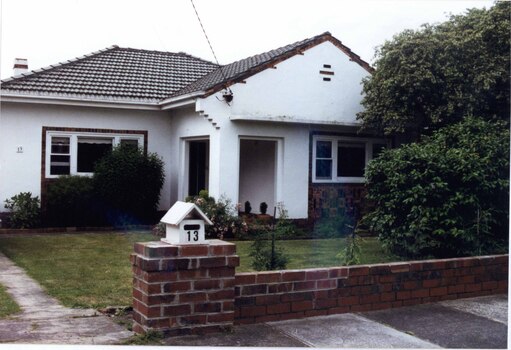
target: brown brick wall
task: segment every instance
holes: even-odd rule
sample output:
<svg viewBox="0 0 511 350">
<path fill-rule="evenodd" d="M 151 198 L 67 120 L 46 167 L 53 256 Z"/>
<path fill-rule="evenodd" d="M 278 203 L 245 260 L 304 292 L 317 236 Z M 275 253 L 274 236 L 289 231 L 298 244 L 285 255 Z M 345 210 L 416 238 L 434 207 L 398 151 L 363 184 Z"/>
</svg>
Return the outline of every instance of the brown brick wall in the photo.
<svg viewBox="0 0 511 350">
<path fill-rule="evenodd" d="M 135 243 L 135 253 L 131 255 L 133 274 L 133 297 L 134 323 L 133 330 L 138 333 L 144 333 L 151 329 L 161 331 L 167 335 L 199 334 L 223 330 L 232 327 L 234 319 L 234 283 L 235 267 L 239 265 L 239 257 L 235 255 L 236 245 L 218 240 L 210 240 L 208 245 L 172 245 L 160 242 Z"/>
<path fill-rule="evenodd" d="M 508 284 L 508 255 L 421 261 L 333 268 L 236 274 L 235 324 L 243 324 L 283 320 L 342 313 L 376 310 L 461 298 L 472 297 L 506 292 Z"/>
<path fill-rule="evenodd" d="M 376 310 L 508 292 L 508 255 L 503 255 L 403 262 L 354 266 L 235 274 L 235 267 L 239 265 L 235 244 L 211 239 L 207 245 L 172 245 L 161 242 L 136 243 L 131 259 L 133 268 L 133 287 L 134 331 L 140 333 L 158 329 L 168 335 L 198 334 L 229 329 L 234 324 L 246 324 L 342 313 Z"/>
<path fill-rule="evenodd" d="M 366 190 L 364 184 L 348 184 L 334 183 L 330 184 L 318 183 L 309 183 L 309 193 L 308 214 L 309 220 L 315 220 L 329 218 L 333 218 L 342 215 L 354 215 L 358 220 L 363 209 L 364 203 L 364 198 L 366 194 Z"/>
</svg>

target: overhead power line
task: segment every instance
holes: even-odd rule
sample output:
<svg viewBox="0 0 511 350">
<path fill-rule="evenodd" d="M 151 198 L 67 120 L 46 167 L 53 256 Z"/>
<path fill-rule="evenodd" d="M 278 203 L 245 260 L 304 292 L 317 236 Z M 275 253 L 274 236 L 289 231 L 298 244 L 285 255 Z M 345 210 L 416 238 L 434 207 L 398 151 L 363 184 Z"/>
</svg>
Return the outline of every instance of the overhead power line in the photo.
<svg viewBox="0 0 511 350">
<path fill-rule="evenodd" d="M 203 32 L 206 39 L 213 55 L 216 62 L 219 67 L 220 71 L 220 73 L 224 81 L 228 80 L 227 79 L 223 72 L 222 67 L 219 63 L 218 59 L 213 48 L 205 29 L 203 25 L 197 10 L 193 1 L 194 0 L 190 0 L 196 14 L 198 20 Z M 225 88 L 232 94 L 232 92 L 229 87 Z"/>
</svg>

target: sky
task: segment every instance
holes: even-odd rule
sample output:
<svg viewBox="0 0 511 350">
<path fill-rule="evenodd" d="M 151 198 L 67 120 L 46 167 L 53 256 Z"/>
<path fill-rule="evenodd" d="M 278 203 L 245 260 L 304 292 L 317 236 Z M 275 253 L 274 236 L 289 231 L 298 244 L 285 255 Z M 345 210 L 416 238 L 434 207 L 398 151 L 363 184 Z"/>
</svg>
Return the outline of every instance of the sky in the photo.
<svg viewBox="0 0 511 350">
<path fill-rule="evenodd" d="M 28 59 L 29 69 L 33 70 L 87 54 L 114 45 L 142 49 L 188 53 L 211 61 L 215 61 L 197 18 L 190 0 L 1 0 L 0 77 L 4 79 L 11 76 L 15 56 Z M 493 0 L 302 0 L 193 0 L 220 64 L 225 64 L 320 34 L 328 31 L 366 61 L 373 63 L 375 48 L 405 29 L 418 29 L 423 23 L 438 23 L 446 20 L 449 14 L 462 14 L 469 8 L 492 7 Z"/>
</svg>

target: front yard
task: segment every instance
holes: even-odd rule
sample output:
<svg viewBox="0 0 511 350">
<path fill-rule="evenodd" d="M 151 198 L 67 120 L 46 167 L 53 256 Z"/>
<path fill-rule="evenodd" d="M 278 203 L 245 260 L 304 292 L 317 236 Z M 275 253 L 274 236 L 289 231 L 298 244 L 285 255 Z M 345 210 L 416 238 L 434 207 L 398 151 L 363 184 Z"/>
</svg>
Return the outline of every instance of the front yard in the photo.
<svg viewBox="0 0 511 350">
<path fill-rule="evenodd" d="M 21 237 L 0 237 L 0 251 L 25 270 L 47 290 L 49 294 L 55 297 L 68 307 L 87 308 L 99 308 L 107 306 L 122 306 L 131 305 L 132 279 L 129 257 L 133 250 L 133 242 L 156 240 L 160 239 L 147 232 L 131 232 L 129 233 L 95 233 L 27 236 Z M 280 241 L 290 259 L 288 269 L 335 266 L 340 264 L 335 256 L 341 249 L 346 240 L 340 239 L 296 240 Z M 362 253 L 360 258 L 361 264 L 387 262 L 394 259 L 384 252 L 376 238 L 364 238 L 361 243 Z M 241 262 L 238 272 L 251 271 L 249 252 L 251 241 L 240 241 L 236 243 Z"/>
</svg>

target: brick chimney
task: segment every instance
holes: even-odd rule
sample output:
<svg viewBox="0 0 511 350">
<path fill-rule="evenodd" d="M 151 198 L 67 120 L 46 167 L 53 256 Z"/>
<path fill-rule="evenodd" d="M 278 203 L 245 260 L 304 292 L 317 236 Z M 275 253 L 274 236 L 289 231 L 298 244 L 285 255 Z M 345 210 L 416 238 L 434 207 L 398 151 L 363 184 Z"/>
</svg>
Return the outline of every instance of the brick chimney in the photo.
<svg viewBox="0 0 511 350">
<path fill-rule="evenodd" d="M 15 58 L 14 63 L 14 67 L 13 65 L 14 70 L 14 74 L 15 76 L 28 72 L 28 60 L 24 58 Z"/>
</svg>

